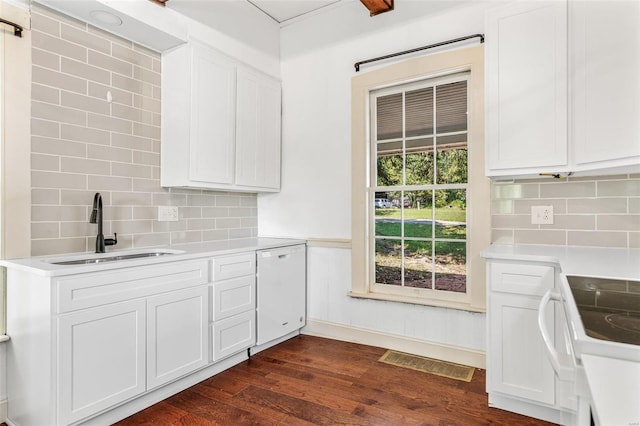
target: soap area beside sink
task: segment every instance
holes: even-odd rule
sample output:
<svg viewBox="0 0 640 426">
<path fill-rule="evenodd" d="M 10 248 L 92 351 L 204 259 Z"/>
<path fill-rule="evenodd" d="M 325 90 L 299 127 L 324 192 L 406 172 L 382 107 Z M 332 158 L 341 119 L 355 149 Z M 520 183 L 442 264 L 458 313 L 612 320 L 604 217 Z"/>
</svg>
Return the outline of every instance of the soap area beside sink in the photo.
<svg viewBox="0 0 640 426">
<path fill-rule="evenodd" d="M 192 385 L 247 359 L 251 354 L 295 336 L 306 323 L 306 244 L 304 240 L 268 238 L 257 238 L 161 248 L 116 251 L 95 254 L 83 253 L 52 257 L 46 256 L 0 261 L 0 265 L 7 268 L 8 326 L 11 330 L 11 339 L 7 344 L 8 420 L 17 425 L 109 424 L 126 417 Z"/>
</svg>

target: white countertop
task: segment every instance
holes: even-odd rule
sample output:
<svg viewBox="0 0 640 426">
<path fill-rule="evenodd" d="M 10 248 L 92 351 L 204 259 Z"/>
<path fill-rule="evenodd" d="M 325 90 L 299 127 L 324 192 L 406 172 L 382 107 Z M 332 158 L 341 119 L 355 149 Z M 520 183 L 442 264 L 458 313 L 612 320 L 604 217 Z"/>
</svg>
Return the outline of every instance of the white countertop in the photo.
<svg viewBox="0 0 640 426">
<path fill-rule="evenodd" d="M 103 254 L 96 254 L 91 252 L 67 254 L 0 260 L 0 266 L 16 269 L 44 276 L 59 276 L 93 272 L 145 265 L 224 255 L 249 251 L 268 249 L 306 243 L 306 240 L 278 238 L 252 238 L 248 239 L 238 239 L 201 243 L 122 250 L 111 250 Z M 176 252 L 170 255 L 109 262 L 75 265 L 57 265 L 50 262 L 54 261 L 63 261 L 91 257 L 105 257 L 153 251 L 164 251 Z"/>
<path fill-rule="evenodd" d="M 559 246 L 543 245 L 492 245 L 482 252 L 483 258 L 503 260 L 548 262 L 558 264 L 565 275 L 587 276 L 597 278 L 604 278 L 628 280 L 640 280 L 640 249 L 604 248 L 596 247 Z"/>
</svg>

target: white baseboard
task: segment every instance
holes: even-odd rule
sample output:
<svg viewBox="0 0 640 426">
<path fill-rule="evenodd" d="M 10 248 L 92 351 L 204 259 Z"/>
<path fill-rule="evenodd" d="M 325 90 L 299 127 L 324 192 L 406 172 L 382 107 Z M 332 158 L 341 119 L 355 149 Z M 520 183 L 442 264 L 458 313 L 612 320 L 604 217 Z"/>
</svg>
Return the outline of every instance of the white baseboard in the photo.
<svg viewBox="0 0 640 426">
<path fill-rule="evenodd" d="M 460 364 L 484 369 L 486 365 L 485 351 L 460 347 L 422 340 L 356 327 L 319 320 L 307 319 L 307 325 L 301 330 L 302 334 L 328 338 L 380 347 Z"/>
</svg>

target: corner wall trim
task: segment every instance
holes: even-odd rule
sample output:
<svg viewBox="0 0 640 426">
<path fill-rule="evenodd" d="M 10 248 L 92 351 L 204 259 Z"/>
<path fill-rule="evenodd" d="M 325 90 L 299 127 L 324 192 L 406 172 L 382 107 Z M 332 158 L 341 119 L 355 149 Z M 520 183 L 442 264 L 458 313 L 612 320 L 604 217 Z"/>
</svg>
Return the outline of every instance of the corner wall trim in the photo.
<svg viewBox="0 0 640 426">
<path fill-rule="evenodd" d="M 328 338 L 396 350 L 417 355 L 484 369 L 486 365 L 486 356 L 484 351 L 422 340 L 371 330 L 319 320 L 307 319 L 307 326 L 301 330 L 301 334 Z"/>
</svg>

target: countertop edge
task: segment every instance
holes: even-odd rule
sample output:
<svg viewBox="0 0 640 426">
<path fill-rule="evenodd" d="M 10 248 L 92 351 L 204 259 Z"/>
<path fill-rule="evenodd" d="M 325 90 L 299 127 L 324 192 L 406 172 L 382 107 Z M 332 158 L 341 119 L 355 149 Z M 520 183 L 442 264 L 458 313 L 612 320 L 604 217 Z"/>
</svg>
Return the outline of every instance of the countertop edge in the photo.
<svg viewBox="0 0 640 426">
<path fill-rule="evenodd" d="M 305 239 L 263 237 L 246 239 L 228 240 L 205 243 L 198 243 L 137 248 L 111 251 L 105 254 L 124 254 L 128 252 L 137 252 L 147 250 L 178 250 L 182 252 L 173 254 L 169 257 L 164 256 L 114 262 L 84 265 L 57 265 L 47 262 L 52 259 L 59 259 L 67 257 L 74 257 L 89 256 L 95 254 L 90 252 L 40 256 L 16 259 L 0 259 L 0 266 L 45 277 L 52 277 L 97 272 L 162 263 L 184 261 L 217 256 L 229 255 L 242 252 L 263 250 L 307 243 Z"/>
</svg>

